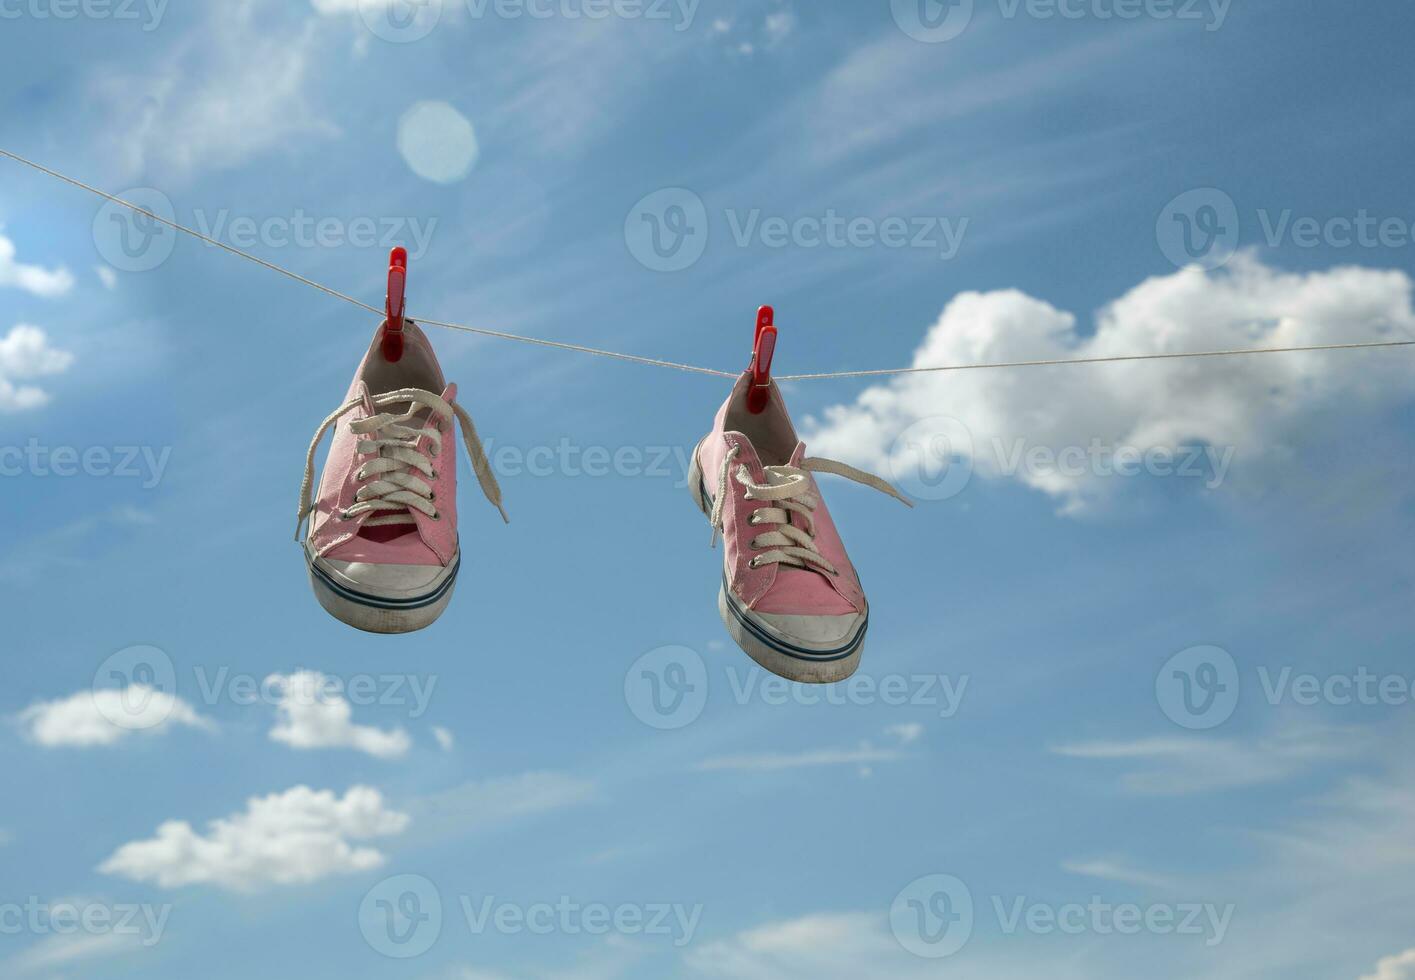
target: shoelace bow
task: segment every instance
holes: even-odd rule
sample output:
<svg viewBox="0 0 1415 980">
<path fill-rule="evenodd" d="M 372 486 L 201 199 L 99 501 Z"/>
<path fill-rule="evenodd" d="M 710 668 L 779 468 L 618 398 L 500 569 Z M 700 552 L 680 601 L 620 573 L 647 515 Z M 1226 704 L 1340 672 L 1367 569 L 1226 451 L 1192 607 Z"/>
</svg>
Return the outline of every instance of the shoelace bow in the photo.
<svg viewBox="0 0 1415 980">
<path fill-rule="evenodd" d="M 913 504 L 885 480 L 840 462 L 822 458 L 803 458 L 799 467 L 784 465 L 764 466 L 767 484 L 755 484 L 747 467 L 740 464 L 731 476 L 744 487 L 745 499 L 771 501 L 777 506 L 757 508 L 748 522 L 753 526 L 773 525 L 772 529 L 759 534 L 749 542 L 751 548 L 761 552 L 749 560 L 750 567 L 757 568 L 764 564 L 776 563 L 798 568 L 814 568 L 836 576 L 840 572 L 820 553 L 816 544 L 813 512 L 820 500 L 812 490 L 808 473 L 826 473 L 841 476 L 889 495 L 912 508 Z M 718 491 L 709 520 L 713 529 L 713 545 L 723 526 L 723 506 L 728 494 L 728 478 L 731 464 L 740 453 L 740 446 L 734 445 L 723 458 L 718 484 Z M 804 528 L 792 522 L 793 513 L 804 521 Z"/>
<path fill-rule="evenodd" d="M 441 453 L 443 424 L 457 420 L 478 481 L 487 500 L 497 508 L 506 523 L 510 523 L 501 501 L 501 490 L 488 463 L 472 419 L 460 404 L 450 403 L 432 392 L 419 389 L 403 389 L 371 397 L 376 408 L 408 403 L 409 411 L 396 415 L 385 412 L 350 422 L 350 431 L 362 437 L 355 448 L 358 454 L 372 457 L 358 470 L 357 479 L 370 481 L 358 489 L 354 503 L 339 516 L 346 520 L 377 512 L 386 512 L 363 521 L 363 526 L 415 523 L 414 509 L 435 520 L 439 519 L 433 488 L 421 477 L 435 478 L 436 472 L 430 459 L 415 447 L 424 436 L 431 442 L 434 455 Z M 315 453 L 326 432 L 345 414 L 364 403 L 360 397 L 347 402 L 323 421 L 309 446 L 301 489 L 296 535 L 297 542 L 306 519 L 314 508 L 312 497 Z M 434 424 L 417 427 L 411 424 L 422 410 L 427 410 Z"/>
</svg>

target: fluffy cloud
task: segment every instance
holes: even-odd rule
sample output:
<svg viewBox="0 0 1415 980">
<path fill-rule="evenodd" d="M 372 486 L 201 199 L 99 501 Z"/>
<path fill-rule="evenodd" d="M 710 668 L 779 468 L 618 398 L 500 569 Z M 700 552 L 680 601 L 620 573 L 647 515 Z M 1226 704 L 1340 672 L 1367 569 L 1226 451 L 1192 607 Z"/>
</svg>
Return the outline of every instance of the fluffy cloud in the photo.
<svg viewBox="0 0 1415 980">
<path fill-rule="evenodd" d="M 171 888 L 204 883 L 230 890 L 250 890 L 264 886 L 305 884 L 332 875 L 364 871 L 380 867 L 386 857 L 374 848 L 356 846 L 350 842 L 402 834 L 410 818 L 387 807 L 379 791 L 365 786 L 352 786 L 341 799 L 333 791 L 297 786 L 283 793 L 250 799 L 244 812 L 209 822 L 206 835 L 198 834 L 187 821 L 173 820 L 160 825 L 154 838 L 127 843 L 100 865 L 98 871 Z"/>
<path fill-rule="evenodd" d="M 1381 959 L 1377 964 L 1374 972 L 1361 977 L 1360 980 L 1415 980 L 1415 947 L 1399 954 Z"/>
<path fill-rule="evenodd" d="M 0 412 L 22 411 L 43 406 L 49 399 L 48 393 L 34 385 L 18 385 L 13 382 L 63 373 L 72 365 L 73 357 L 71 353 L 50 346 L 46 333 L 38 327 L 21 324 L 13 327 L 0 341 Z"/>
<path fill-rule="evenodd" d="M 47 747 L 86 747 L 111 745 L 131 735 L 161 733 L 176 725 L 212 729 L 214 725 L 178 697 L 142 684 L 133 684 L 123 689 L 109 688 L 78 692 L 66 698 L 32 704 L 18 715 L 18 720 L 29 741 Z"/>
<path fill-rule="evenodd" d="M 7 287 L 17 288 L 41 297 L 51 298 L 65 294 L 73 287 L 74 279 L 70 272 L 62 267 L 51 270 L 35 265 L 26 265 L 16 261 L 16 245 L 7 237 L 0 234 L 0 288 Z"/>
<path fill-rule="evenodd" d="M 411 737 L 402 729 L 383 730 L 353 723 L 351 704 L 332 687 L 329 679 L 319 672 L 303 671 L 288 675 L 273 675 L 266 679 L 266 685 L 278 699 L 279 720 L 270 733 L 270 738 L 298 749 L 351 748 L 379 758 L 394 758 L 404 755 L 411 746 Z"/>
<path fill-rule="evenodd" d="M 881 469 L 907 485 L 912 477 L 936 477 L 940 462 L 971 465 L 974 476 L 1015 479 L 1058 500 L 1063 512 L 1076 513 L 1106 500 L 1123 481 L 1105 472 L 1114 451 L 1148 453 L 1163 466 L 1164 453 L 1184 447 L 1212 447 L 1202 463 L 1215 476 L 1226 450 L 1240 479 L 1258 482 L 1290 460 L 1313 431 L 1333 432 L 1410 400 L 1415 384 L 1408 351 L 1385 351 L 1283 354 L 905 375 L 866 389 L 853 403 L 833 406 L 803 426 L 813 451 Z M 1195 267 L 1145 281 L 1099 312 L 1094 333 L 1081 334 L 1074 316 L 1015 290 L 959 294 L 929 330 L 911 362 L 918 367 L 990 362 L 1260 347 L 1320 345 L 1415 337 L 1411 280 L 1403 272 L 1345 268 L 1301 275 L 1277 272 L 1250 255 L 1241 255 L 1226 270 L 1209 273 Z M 1036 464 L 1019 453 L 1037 447 L 1053 455 Z"/>
</svg>

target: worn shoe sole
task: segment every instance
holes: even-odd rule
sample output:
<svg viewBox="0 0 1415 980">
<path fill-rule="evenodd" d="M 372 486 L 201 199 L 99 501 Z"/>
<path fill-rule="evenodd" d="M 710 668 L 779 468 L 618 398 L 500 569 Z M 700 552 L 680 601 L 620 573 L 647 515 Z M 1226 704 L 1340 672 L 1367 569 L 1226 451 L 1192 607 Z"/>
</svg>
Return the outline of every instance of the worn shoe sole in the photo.
<svg viewBox="0 0 1415 980">
<path fill-rule="evenodd" d="M 350 626 L 370 633 L 391 634 L 412 632 L 425 628 L 438 619 L 450 601 L 461 559 L 451 563 L 432 589 L 423 594 L 411 597 L 378 595 L 361 591 L 342 581 L 307 555 L 307 566 L 313 591 L 321 606 L 332 616 Z"/>
<path fill-rule="evenodd" d="M 826 648 L 789 640 L 775 633 L 732 596 L 724 579 L 719 589 L 718 606 L 720 616 L 729 634 L 742 650 L 762 667 L 789 680 L 804 683 L 833 683 L 849 678 L 858 669 L 868 623 L 868 615 L 864 616 L 854 634 L 841 643 Z M 688 486 L 696 505 L 706 516 L 710 516 L 713 502 L 707 495 L 695 446 L 688 476 Z"/>
</svg>

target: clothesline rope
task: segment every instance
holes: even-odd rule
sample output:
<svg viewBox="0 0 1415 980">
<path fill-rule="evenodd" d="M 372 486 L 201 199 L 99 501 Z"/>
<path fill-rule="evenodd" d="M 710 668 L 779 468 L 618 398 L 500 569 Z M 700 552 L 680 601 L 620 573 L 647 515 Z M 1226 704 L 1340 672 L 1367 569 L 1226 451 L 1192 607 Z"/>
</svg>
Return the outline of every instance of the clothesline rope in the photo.
<svg viewBox="0 0 1415 980">
<path fill-rule="evenodd" d="M 870 377 L 953 371 L 1033 367 L 1264 354 L 1388 348 L 1415 346 L 1415 339 L 1356 343 L 1066 358 L 862 370 L 775 376 L 779 382 Z M 384 311 L 339 291 L 221 241 L 5 149 L 0 148 L 0 155 L 46 175 L 161 223 L 183 233 L 382 318 Z M 408 316 L 417 323 L 527 344 L 600 356 L 628 362 L 726 378 L 736 378 L 738 373 L 494 330 L 462 324 Z"/>
</svg>

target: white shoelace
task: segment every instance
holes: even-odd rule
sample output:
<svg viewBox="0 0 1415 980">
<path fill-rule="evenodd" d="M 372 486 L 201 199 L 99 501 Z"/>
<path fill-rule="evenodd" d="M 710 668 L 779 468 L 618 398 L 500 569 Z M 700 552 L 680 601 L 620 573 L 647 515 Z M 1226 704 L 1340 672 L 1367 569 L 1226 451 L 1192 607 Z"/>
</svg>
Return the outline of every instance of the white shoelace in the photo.
<svg viewBox="0 0 1415 980">
<path fill-rule="evenodd" d="M 403 389 L 371 397 L 376 409 L 407 403 L 410 410 L 398 415 L 383 413 L 350 422 L 350 431 L 362 437 L 355 448 L 358 454 L 373 457 L 362 465 L 355 477 L 361 481 L 375 478 L 358 489 L 354 504 L 337 516 L 346 520 L 376 512 L 380 513 L 363 521 L 363 526 L 414 524 L 413 509 L 435 520 L 440 519 L 433 489 L 422 477 L 435 478 L 437 473 L 428 457 L 414 448 L 423 436 L 431 442 L 435 456 L 441 451 L 444 424 L 451 424 L 454 417 L 460 424 L 464 443 L 485 498 L 497 508 L 506 523 L 510 522 L 502 505 L 500 488 L 488 463 L 472 419 L 460 404 L 450 403 L 434 393 L 419 389 Z M 309 447 L 300 494 L 296 539 L 300 541 L 303 524 L 313 508 L 312 494 L 315 453 L 326 432 L 345 414 L 364 403 L 357 397 L 339 408 L 321 423 Z M 431 425 L 413 427 L 415 417 L 426 409 Z"/>
<path fill-rule="evenodd" d="M 750 548 L 761 551 L 748 563 L 753 569 L 772 562 L 798 568 L 813 568 L 836 576 L 840 572 L 820 553 L 816 544 L 813 512 L 820 500 L 811 490 L 810 472 L 838 475 L 887 494 L 911 507 L 912 503 L 885 480 L 840 462 L 821 458 L 803 458 L 799 467 L 784 465 L 764 466 L 767 484 L 755 484 L 746 465 L 739 465 L 732 475 L 743 487 L 745 499 L 772 501 L 777 506 L 757 508 L 748 522 L 753 526 L 772 525 L 772 529 L 759 534 L 749 542 Z M 735 444 L 723 458 L 717 492 L 709 519 L 713 529 L 713 545 L 723 526 L 723 505 L 729 491 L 728 478 L 731 464 L 741 451 Z M 793 513 L 802 519 L 804 527 L 792 523 Z"/>
</svg>

